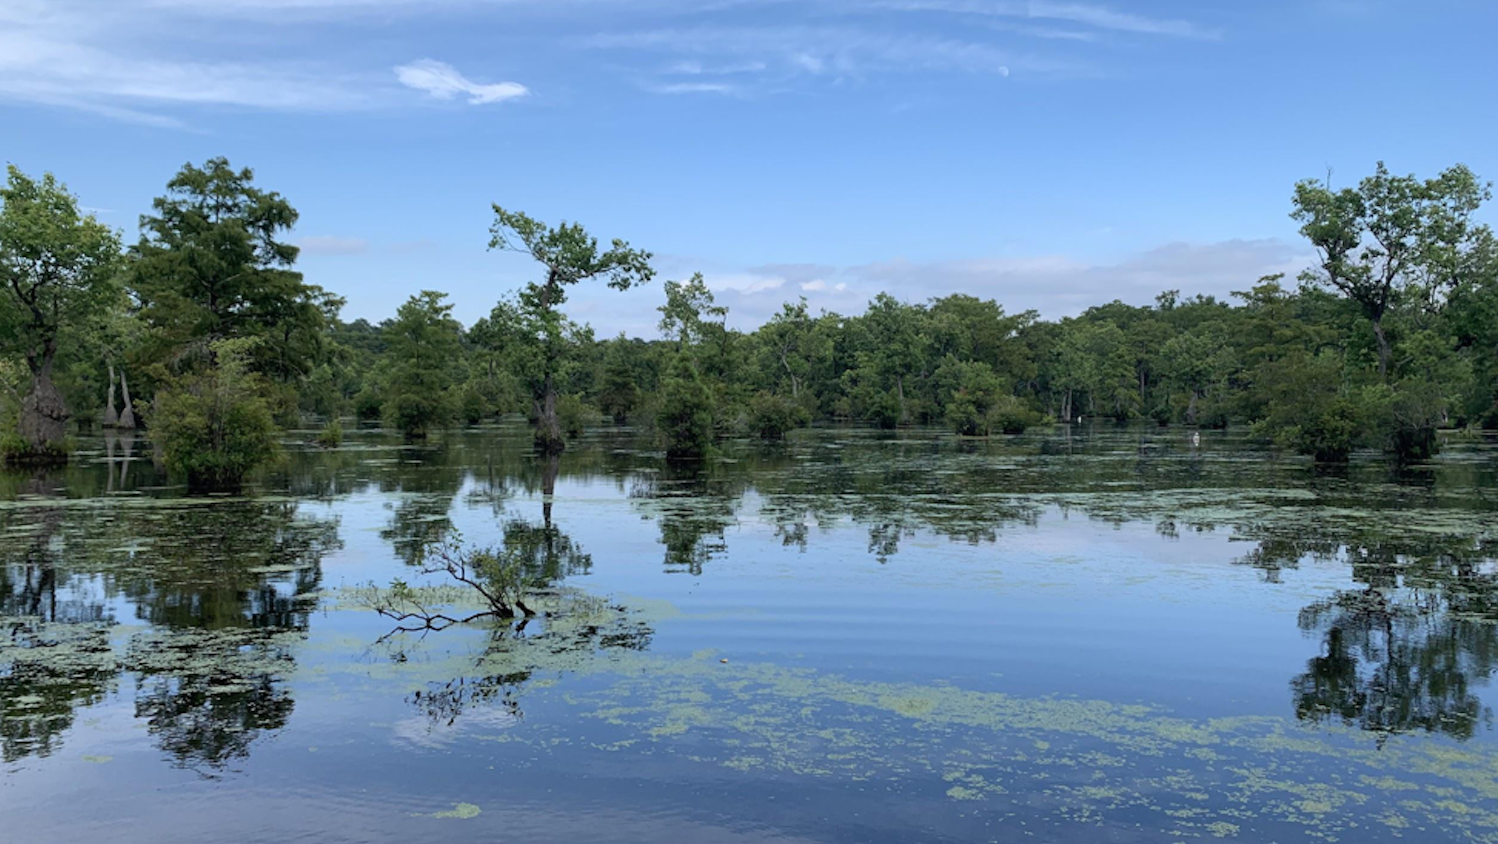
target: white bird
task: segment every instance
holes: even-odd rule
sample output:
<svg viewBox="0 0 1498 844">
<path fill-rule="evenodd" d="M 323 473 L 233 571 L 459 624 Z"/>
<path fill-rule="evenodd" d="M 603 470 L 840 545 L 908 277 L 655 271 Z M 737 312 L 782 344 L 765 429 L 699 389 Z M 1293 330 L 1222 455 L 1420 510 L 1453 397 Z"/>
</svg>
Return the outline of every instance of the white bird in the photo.
<svg viewBox="0 0 1498 844">
<path fill-rule="evenodd" d="M 1199 432 L 1193 432 L 1192 439 L 1192 443 L 1193 447 L 1199 447 L 1200 443 L 1200 436 Z"/>
</svg>

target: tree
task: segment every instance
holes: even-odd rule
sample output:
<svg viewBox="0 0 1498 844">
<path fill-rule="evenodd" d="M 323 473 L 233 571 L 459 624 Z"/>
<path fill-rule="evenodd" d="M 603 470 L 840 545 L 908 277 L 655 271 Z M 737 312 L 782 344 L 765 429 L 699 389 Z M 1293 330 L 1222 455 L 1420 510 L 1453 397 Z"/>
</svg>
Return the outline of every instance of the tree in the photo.
<svg viewBox="0 0 1498 844">
<path fill-rule="evenodd" d="M 1472 215 L 1492 193 L 1464 164 L 1444 170 L 1436 179 L 1422 181 L 1413 176 L 1392 176 L 1381 161 L 1372 176 L 1363 179 L 1357 187 L 1333 191 L 1329 180 L 1303 180 L 1294 189 L 1292 218 L 1301 223 L 1301 232 L 1319 252 L 1319 268 L 1303 277 L 1308 282 L 1329 286 L 1357 305 L 1376 338 L 1379 375 L 1388 381 L 1392 346 L 1386 332 L 1385 315 L 1409 295 L 1436 303 L 1458 282 L 1468 263 L 1464 258 L 1487 229 L 1472 222 Z"/>
<path fill-rule="evenodd" d="M 38 182 L 10 165 L 5 187 L 0 192 L 0 319 L 0 350 L 23 355 L 32 378 L 21 406 L 19 429 L 32 457 L 66 458 L 61 449 L 70 412 L 52 377 L 61 335 L 97 318 L 110 306 L 118 291 L 114 280 L 120 252 L 119 236 L 90 215 L 81 214 L 75 197 L 49 173 Z"/>
<path fill-rule="evenodd" d="M 461 344 L 461 326 L 451 315 L 452 305 L 445 303 L 446 294 L 428 290 L 412 296 L 398 310 L 396 319 L 385 328 L 392 364 L 386 388 L 384 411 L 390 424 L 409 437 L 424 437 L 431 428 L 443 426 L 451 422 L 457 410 L 452 388 L 456 380 L 453 373 L 460 366 Z"/>
<path fill-rule="evenodd" d="M 866 313 L 856 321 L 861 342 L 855 355 L 856 365 L 845 373 L 845 385 L 860 415 L 886 428 L 908 423 L 911 417 L 907 387 L 919 373 L 923 358 L 921 322 L 925 311 L 919 306 L 904 303 L 882 292 L 870 304 Z"/>
<path fill-rule="evenodd" d="M 1002 385 L 990 365 L 979 361 L 962 361 L 949 353 L 933 375 L 945 407 L 946 420 L 955 433 L 965 436 L 986 436 L 990 433 L 989 414 L 1003 392 Z"/>
<path fill-rule="evenodd" d="M 802 296 L 797 303 L 787 303 L 758 332 L 764 339 L 764 353 L 770 356 L 767 371 L 775 373 L 776 379 L 788 382 L 792 399 L 799 402 L 803 385 L 812 373 L 813 359 L 827 354 L 829 350 L 825 334 L 818 331 L 818 322 L 809 316 L 806 298 Z"/>
<path fill-rule="evenodd" d="M 655 274 L 649 263 L 652 253 L 631 248 L 625 241 L 616 238 L 609 249 L 601 250 L 597 240 L 579 224 L 563 222 L 553 228 L 522 213 L 508 211 L 495 204 L 489 248 L 526 254 L 543 266 L 545 281 L 527 284 L 519 294 L 520 308 L 533 321 L 540 343 L 539 378 L 532 392 L 537 416 L 535 438 L 537 448 L 548 453 L 558 453 L 566 447 L 557 412 L 557 378 L 564 338 L 564 318 L 558 309 L 566 300 L 567 288 L 579 282 L 602 277 L 610 287 L 621 291 L 649 281 Z"/>
<path fill-rule="evenodd" d="M 1329 350 L 1313 357 L 1299 352 L 1262 366 L 1264 376 L 1259 383 L 1266 415 L 1253 426 L 1257 434 L 1271 439 L 1279 446 L 1327 463 L 1345 463 L 1354 449 L 1366 442 L 1370 413 L 1363 395 L 1346 384 L 1343 371 L 1346 364 L 1341 355 Z"/>
<path fill-rule="evenodd" d="M 628 358 L 629 341 L 622 333 L 610 346 L 606 354 L 602 386 L 598 397 L 600 409 L 614 420 L 615 424 L 623 424 L 639 400 L 639 390 L 637 384 L 637 375 Z"/>
<path fill-rule="evenodd" d="M 666 447 L 666 459 L 676 461 L 700 459 L 711 452 L 714 433 L 713 397 L 694 364 L 686 354 L 678 353 L 662 386 L 662 396 L 656 424 Z"/>
<path fill-rule="evenodd" d="M 253 187 L 254 173 L 249 169 L 233 170 L 226 158 L 213 158 L 201 168 L 188 163 L 167 185 L 167 194 L 153 201 L 154 214 L 141 217 L 141 239 L 134 248 L 129 283 L 142 308 L 142 318 L 156 330 L 157 359 L 177 362 L 204 357 L 219 338 L 258 337 L 253 364 L 256 371 L 285 381 L 308 374 L 320 351 L 323 332 L 342 301 L 309 284 L 293 268 L 299 249 L 278 239 L 296 224 L 298 213 L 280 194 Z"/>
<path fill-rule="evenodd" d="M 703 341 L 711 325 L 721 327 L 729 309 L 715 305 L 715 298 L 706 284 L 702 274 L 698 271 L 686 282 L 668 281 L 663 284 L 667 302 L 656 309 L 662 314 L 658 327 L 664 335 L 675 340 L 679 349 L 689 348 Z"/>
<path fill-rule="evenodd" d="M 1211 324 L 1179 334 L 1166 341 L 1160 350 L 1163 372 L 1168 383 L 1188 396 L 1183 415 L 1185 422 L 1195 426 L 1199 420 L 1199 403 L 1226 380 L 1232 368 L 1231 352 L 1220 325 Z M 1226 425 L 1225 409 L 1220 402 L 1216 402 L 1209 413 L 1209 424 Z"/>
</svg>

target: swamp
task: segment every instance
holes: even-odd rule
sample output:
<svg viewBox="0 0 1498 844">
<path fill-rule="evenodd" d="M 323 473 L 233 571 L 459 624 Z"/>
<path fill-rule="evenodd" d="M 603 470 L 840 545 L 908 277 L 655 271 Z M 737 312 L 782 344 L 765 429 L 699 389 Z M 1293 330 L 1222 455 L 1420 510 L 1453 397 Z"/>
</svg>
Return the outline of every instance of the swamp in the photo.
<svg viewBox="0 0 1498 844">
<path fill-rule="evenodd" d="M 537 451 L 521 418 L 411 441 L 382 428 L 351 428 L 336 448 L 307 446 L 316 430 L 286 432 L 283 459 L 235 494 L 190 495 L 151 459 L 151 443 L 124 431 L 82 437 L 68 466 L 4 468 L 0 480 L 0 808 L 7 840 L 147 842 L 326 842 L 447 838 L 618 841 L 1498 842 L 1498 743 L 1493 721 L 1498 643 L 1498 441 L 1451 434 L 1433 460 L 1406 466 L 1363 455 L 1335 467 L 1277 454 L 1239 429 L 1192 431 L 1103 422 L 1037 426 L 1018 436 L 962 439 L 942 429 L 815 425 L 775 443 L 730 438 L 700 464 L 668 463 L 656 441 L 628 427 L 591 429 L 560 455 Z M 532 613 L 427 630 L 376 612 L 397 582 L 406 601 L 460 617 L 483 609 L 475 593 L 425 565 L 444 542 L 488 547 L 524 575 Z"/>
</svg>

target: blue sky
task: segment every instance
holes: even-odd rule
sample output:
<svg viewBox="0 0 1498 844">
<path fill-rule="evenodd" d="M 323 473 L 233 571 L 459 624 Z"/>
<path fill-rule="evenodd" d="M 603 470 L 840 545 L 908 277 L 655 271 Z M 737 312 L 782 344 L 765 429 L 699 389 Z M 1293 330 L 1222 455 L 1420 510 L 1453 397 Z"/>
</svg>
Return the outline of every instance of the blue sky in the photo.
<svg viewBox="0 0 1498 844">
<path fill-rule="evenodd" d="M 1114 0 L 1110 3 L 1003 0 L 0 0 L 0 157 L 32 172 L 55 171 L 106 221 L 136 237 L 136 219 L 180 164 L 224 154 L 294 202 L 307 278 L 347 297 L 346 317 L 383 318 L 416 289 L 446 290 L 467 323 L 533 273 L 520 258 L 485 252 L 491 201 L 550 219 L 570 218 L 653 251 L 664 279 L 702 270 L 739 325 L 753 325 L 793 297 L 849 314 L 882 289 L 912 302 L 960 290 L 1059 317 L 1114 298 L 1144 304 L 1163 288 L 1225 295 L 1272 271 L 1296 272 L 1308 258 L 1286 213 L 1294 181 L 1333 169 L 1337 180 L 1354 181 L 1384 158 L 1394 170 L 1429 175 L 1456 161 L 1498 178 L 1497 52 L 1498 2 L 1471 0 Z M 654 334 L 659 283 L 634 292 L 578 291 L 572 312 L 605 333 Z"/>
</svg>

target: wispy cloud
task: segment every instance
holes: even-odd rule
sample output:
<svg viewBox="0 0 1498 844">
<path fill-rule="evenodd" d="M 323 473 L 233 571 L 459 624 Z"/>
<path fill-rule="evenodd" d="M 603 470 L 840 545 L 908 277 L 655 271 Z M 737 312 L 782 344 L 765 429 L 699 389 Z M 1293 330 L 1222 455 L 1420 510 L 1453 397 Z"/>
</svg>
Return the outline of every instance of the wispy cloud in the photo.
<svg viewBox="0 0 1498 844">
<path fill-rule="evenodd" d="M 1186 295 L 1207 294 L 1226 300 L 1234 291 L 1250 289 L 1261 276 L 1282 272 L 1292 277 L 1315 258 L 1300 243 L 1270 238 L 1206 243 L 1171 243 L 1111 261 L 1089 261 L 1058 254 L 987 257 L 920 262 L 897 258 L 847 266 L 806 263 L 769 264 L 747 268 L 705 267 L 703 272 L 719 303 L 730 308 L 729 324 L 745 329 L 761 325 L 786 303 L 804 295 L 813 311 L 826 310 L 846 315 L 861 314 L 873 296 L 883 292 L 907 302 L 920 302 L 959 292 L 997 300 L 1009 313 L 1034 309 L 1051 319 L 1078 314 L 1086 308 L 1116 299 L 1132 304 L 1147 304 L 1164 290 L 1177 289 Z M 613 332 L 636 315 L 601 311 L 590 316 L 600 331 Z M 701 259 L 669 258 L 674 270 L 702 265 Z"/>
<path fill-rule="evenodd" d="M 1009 75 L 1011 64 L 1019 60 L 1027 70 L 1043 72 L 1071 69 L 1072 63 L 1030 57 L 1020 58 L 992 45 L 936 35 L 885 33 L 850 27 L 794 26 L 790 27 L 700 27 L 600 33 L 580 40 L 582 46 L 604 50 L 629 50 L 712 56 L 718 59 L 752 60 L 773 72 L 818 75 L 855 76 L 865 73 L 896 70 L 942 70 Z"/>
<path fill-rule="evenodd" d="M 0 100 L 73 109 L 120 121 L 167 128 L 187 128 L 184 111 L 202 106 L 325 113 L 397 108 L 404 103 L 397 82 L 443 100 L 464 95 L 471 104 L 494 103 L 526 95 L 529 89 L 515 82 L 484 84 L 470 80 L 445 63 L 425 59 L 397 67 L 394 81 L 388 69 L 351 67 L 329 51 L 305 60 L 225 60 L 217 55 L 232 54 L 237 33 L 219 26 L 196 32 L 157 7 L 160 1 L 128 0 L 97 10 L 75 0 L 0 0 Z"/>
<path fill-rule="evenodd" d="M 394 68 L 399 82 L 409 88 L 425 92 L 437 99 L 450 100 L 460 95 L 467 95 L 469 104 L 476 105 L 495 103 L 522 97 L 531 93 L 525 86 L 515 82 L 479 83 L 469 80 L 449 64 L 431 59 L 423 59 Z"/>
<path fill-rule="evenodd" d="M 739 89 L 735 86 L 724 83 L 698 82 L 679 82 L 651 86 L 650 90 L 663 94 L 713 94 L 730 95 L 739 93 Z"/>
<path fill-rule="evenodd" d="M 1096 77 L 1105 73 L 1091 63 L 1082 42 L 1127 36 L 1187 39 L 1214 39 L 1219 31 L 1194 21 L 1151 16 L 1084 0 L 664 0 L 110 0 L 0 0 L 0 101 L 76 109 L 117 120 L 181 129 L 208 106 L 333 114 L 413 107 L 413 89 L 433 99 L 480 105 L 512 101 L 532 94 L 525 83 L 468 76 L 447 62 L 429 58 L 396 64 L 427 49 L 381 56 L 403 40 L 399 27 L 438 7 L 449 24 L 477 26 L 502 20 L 545 57 L 564 52 L 572 67 L 601 76 L 622 71 L 644 90 L 665 95 L 715 94 L 745 97 L 821 86 L 827 90 L 882 74 L 969 73 L 1001 79 L 1010 76 Z M 364 40 L 343 38 L 331 27 L 343 21 L 382 35 Z M 465 56 L 445 56 L 472 74 Z M 522 29 L 529 21 L 543 21 L 534 35 Z"/>
<path fill-rule="evenodd" d="M 1186 20 L 1154 17 L 1119 11 L 1106 6 L 1086 3 L 1048 2 L 1044 0 L 1030 0 L 1007 2 L 999 0 L 881 0 L 876 6 L 886 9 L 911 12 L 937 12 L 953 14 L 1048 21 L 1062 21 L 1096 29 L 1145 35 L 1200 39 L 1214 39 L 1220 37 L 1220 32 Z M 1058 37 L 1085 38 L 1086 34 L 1039 30 L 1029 33 L 1042 37 Z"/>
</svg>

